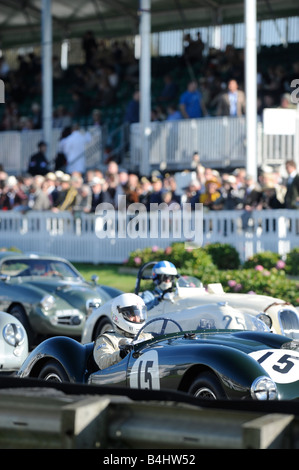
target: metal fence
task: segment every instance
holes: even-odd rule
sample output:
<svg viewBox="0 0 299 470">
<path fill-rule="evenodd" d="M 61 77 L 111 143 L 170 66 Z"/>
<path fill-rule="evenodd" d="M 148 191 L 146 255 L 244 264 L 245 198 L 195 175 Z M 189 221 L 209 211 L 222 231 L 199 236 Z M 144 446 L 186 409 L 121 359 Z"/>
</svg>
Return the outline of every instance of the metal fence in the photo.
<svg viewBox="0 0 299 470">
<path fill-rule="evenodd" d="M 202 165 L 219 168 L 236 167 L 246 167 L 246 117 L 211 117 L 209 118 L 185 120 L 184 121 L 151 123 L 149 135 L 149 162 L 152 167 L 157 166 L 180 169 L 189 168 L 192 156 L 195 150 L 199 152 Z M 298 121 L 296 125 L 296 133 L 288 135 L 271 135 L 264 132 L 263 124 L 259 121 L 257 132 L 257 165 L 268 164 L 282 165 L 288 159 L 294 159 L 299 166 L 299 130 Z M 131 129 L 131 140 L 130 163 L 131 168 L 136 169 L 140 168 L 142 154 L 141 150 L 142 140 L 140 136 L 141 128 L 139 124 L 132 124 Z"/>
<path fill-rule="evenodd" d="M 189 168 L 194 151 L 198 151 L 201 157 L 201 163 L 205 166 L 223 169 L 230 167 L 246 167 L 246 117 L 209 117 L 211 118 L 184 120 L 169 122 L 151 122 L 149 137 L 149 161 L 151 169 L 159 167 L 171 170 L 180 170 Z M 37 143 L 41 138 L 41 130 L 22 132 L 0 132 L 0 161 L 7 172 L 17 174 L 27 170 L 29 157 L 37 150 Z M 257 136 L 257 160 L 258 164 L 282 165 L 287 159 L 294 159 L 299 166 L 299 117 L 296 121 L 295 133 L 288 135 L 271 135 L 265 133 L 262 123 L 258 123 Z M 125 162 L 129 170 L 139 172 L 141 167 L 142 149 L 141 128 L 139 123 L 130 125 L 130 141 L 129 152 L 127 152 L 127 140 L 123 137 L 129 134 L 124 126 L 117 131 L 118 139 L 114 152 L 121 156 L 127 155 Z M 103 149 L 106 137 L 105 131 L 97 128 L 91 128 L 93 140 L 86 149 L 86 168 L 99 167 L 103 166 Z M 54 128 L 52 147 L 55 151 L 50 159 L 53 162 L 61 131 Z"/>
<path fill-rule="evenodd" d="M 23 214 L 13 211 L 7 212 L 3 210 L 0 214 L 0 249 L 15 247 L 25 252 L 30 251 L 48 253 L 65 257 L 74 262 L 107 263 L 124 263 L 130 253 L 138 248 L 155 247 L 165 248 L 174 242 L 186 242 L 193 241 L 175 227 L 173 215 L 170 210 L 168 216 L 169 233 L 162 228 L 165 223 L 165 213 L 159 210 L 156 220 L 150 219 L 151 214 L 146 214 L 146 219 L 136 221 L 132 215 L 125 213 L 120 216 L 112 213 L 110 219 L 107 215 L 103 217 L 93 214 L 83 214 L 78 218 L 69 213 L 38 212 L 34 211 Z M 203 245 L 216 242 L 232 244 L 238 251 L 242 261 L 256 253 L 268 250 L 284 255 L 293 248 L 298 246 L 299 234 L 299 210 L 276 210 L 254 211 L 247 222 L 242 211 L 217 211 L 203 212 L 199 228 L 202 234 L 196 238 Z M 136 225 L 132 233 L 128 230 L 129 222 Z M 145 228 L 139 225 L 145 221 Z M 106 230 L 110 220 L 112 225 Z M 156 229 L 151 224 L 156 223 Z"/>
<path fill-rule="evenodd" d="M 0 132 L 0 162 L 7 173 L 18 175 L 27 171 L 29 162 L 31 155 L 38 151 L 37 144 L 42 138 L 42 130 L 29 130 L 27 131 L 14 131 Z M 95 127 L 89 129 L 92 136 L 91 142 L 86 145 L 86 161 L 87 167 L 97 167 L 101 161 L 103 155 L 102 130 Z M 62 129 L 54 128 L 52 132 L 52 143 L 51 141 L 52 155 L 47 156 L 48 160 L 54 169 L 54 162 Z"/>
</svg>

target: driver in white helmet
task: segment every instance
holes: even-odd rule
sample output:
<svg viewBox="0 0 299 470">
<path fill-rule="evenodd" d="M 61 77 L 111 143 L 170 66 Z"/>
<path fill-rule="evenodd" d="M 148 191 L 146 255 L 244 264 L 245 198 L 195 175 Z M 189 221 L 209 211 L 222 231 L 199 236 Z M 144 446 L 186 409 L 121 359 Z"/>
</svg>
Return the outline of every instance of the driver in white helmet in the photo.
<svg viewBox="0 0 299 470">
<path fill-rule="evenodd" d="M 127 355 L 130 350 L 130 346 L 134 338 L 142 327 L 145 325 L 147 317 L 147 310 L 144 301 L 137 295 L 130 293 L 119 295 L 113 300 L 111 308 L 111 319 L 114 327 L 114 331 L 109 331 L 100 335 L 96 340 L 93 354 L 96 362 L 100 369 L 104 369 L 112 365 L 117 363 Z M 145 333 L 141 333 L 138 339 L 146 340 L 152 338 L 152 335 Z"/>
<path fill-rule="evenodd" d="M 148 310 L 152 309 L 155 306 L 164 298 L 165 294 L 170 294 L 173 292 L 175 285 L 175 279 L 179 276 L 176 268 L 174 264 L 168 261 L 158 261 L 154 266 L 152 272 L 152 278 L 156 287 L 151 291 L 147 290 L 140 294 L 141 297 L 144 301 Z"/>
</svg>

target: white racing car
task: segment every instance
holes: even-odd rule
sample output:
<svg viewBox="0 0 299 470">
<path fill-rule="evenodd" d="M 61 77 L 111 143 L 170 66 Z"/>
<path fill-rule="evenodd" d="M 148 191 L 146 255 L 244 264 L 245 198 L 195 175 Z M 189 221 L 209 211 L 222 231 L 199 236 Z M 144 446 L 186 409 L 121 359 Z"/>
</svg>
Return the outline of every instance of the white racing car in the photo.
<svg viewBox="0 0 299 470">
<path fill-rule="evenodd" d="M 294 306 L 279 299 L 262 295 L 227 293 L 223 291 L 221 284 L 210 284 L 205 289 L 198 279 L 191 277 L 179 276 L 174 292 L 165 295 L 158 305 L 148 311 L 148 320 L 154 317 L 167 316 L 182 322 L 188 318 L 188 314 L 197 310 L 199 319 L 205 314 L 216 312 L 222 317 L 224 322 L 230 323 L 229 328 L 237 329 L 239 324 L 240 329 L 252 329 L 244 319 L 245 314 L 259 318 L 266 322 L 272 332 L 285 335 L 294 339 L 299 339 L 299 313 Z M 110 300 L 102 306 L 94 310 L 86 321 L 83 331 L 81 342 L 86 343 L 92 341 L 100 334 L 112 328 L 112 324 L 110 320 Z M 141 267 L 137 276 L 135 293 L 139 294 L 141 280 L 152 278 L 145 273 L 156 263 L 150 262 Z"/>
<path fill-rule="evenodd" d="M 29 352 L 28 345 L 28 338 L 25 329 L 19 320 L 7 312 L 0 311 L 0 329 L 1 333 L 0 338 L 0 375 L 9 375 L 17 372 L 27 357 Z"/>
</svg>

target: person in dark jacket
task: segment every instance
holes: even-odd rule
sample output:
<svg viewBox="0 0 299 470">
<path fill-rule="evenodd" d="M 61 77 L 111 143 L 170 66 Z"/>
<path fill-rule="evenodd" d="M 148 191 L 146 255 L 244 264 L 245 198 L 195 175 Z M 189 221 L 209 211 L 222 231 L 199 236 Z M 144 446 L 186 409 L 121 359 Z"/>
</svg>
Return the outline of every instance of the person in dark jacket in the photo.
<svg viewBox="0 0 299 470">
<path fill-rule="evenodd" d="M 45 142 L 41 141 L 38 144 L 38 152 L 34 154 L 30 157 L 30 159 L 28 167 L 28 173 L 32 175 L 32 176 L 39 175 L 46 175 L 49 171 L 49 165 L 48 161 L 46 157 L 46 150 L 47 146 Z"/>
<path fill-rule="evenodd" d="M 286 182 L 286 186 L 287 188 L 284 201 L 285 205 L 285 208 L 290 209 L 299 209 L 299 175 L 297 169 L 296 163 L 292 160 L 287 160 L 285 166 L 286 170 L 288 174 L 288 178 Z"/>
</svg>

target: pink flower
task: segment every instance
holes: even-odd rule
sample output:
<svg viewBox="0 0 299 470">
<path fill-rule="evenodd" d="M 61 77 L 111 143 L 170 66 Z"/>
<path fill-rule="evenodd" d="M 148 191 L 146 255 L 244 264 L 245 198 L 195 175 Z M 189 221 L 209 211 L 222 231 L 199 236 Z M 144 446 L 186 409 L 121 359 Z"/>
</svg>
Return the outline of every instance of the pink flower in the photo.
<svg viewBox="0 0 299 470">
<path fill-rule="evenodd" d="M 229 280 L 228 283 L 229 287 L 235 287 L 237 283 L 235 280 Z"/>
<path fill-rule="evenodd" d="M 242 288 L 242 284 L 238 283 L 237 283 L 234 288 L 234 291 L 237 292 L 241 290 Z"/>
<path fill-rule="evenodd" d="M 286 265 L 286 263 L 282 260 L 278 260 L 277 265 L 276 263 L 276 268 L 279 269 L 284 269 Z"/>
<path fill-rule="evenodd" d="M 142 264 L 141 263 L 142 261 L 140 257 L 138 257 L 138 256 L 134 258 L 134 261 L 136 265 Z"/>
<path fill-rule="evenodd" d="M 270 272 L 268 270 L 264 270 L 263 273 L 263 275 L 268 276 L 270 275 Z"/>
<path fill-rule="evenodd" d="M 255 295 L 256 293 L 255 292 L 251 290 L 251 291 L 248 292 L 249 295 Z"/>
<path fill-rule="evenodd" d="M 256 265 L 255 268 L 255 270 L 259 271 L 263 271 L 264 269 L 265 268 L 261 265 Z"/>
<path fill-rule="evenodd" d="M 165 254 L 171 254 L 172 252 L 172 248 L 169 246 L 165 248 Z"/>
<path fill-rule="evenodd" d="M 159 249 L 159 247 L 155 245 L 152 247 L 152 252 L 157 252 Z"/>
</svg>

